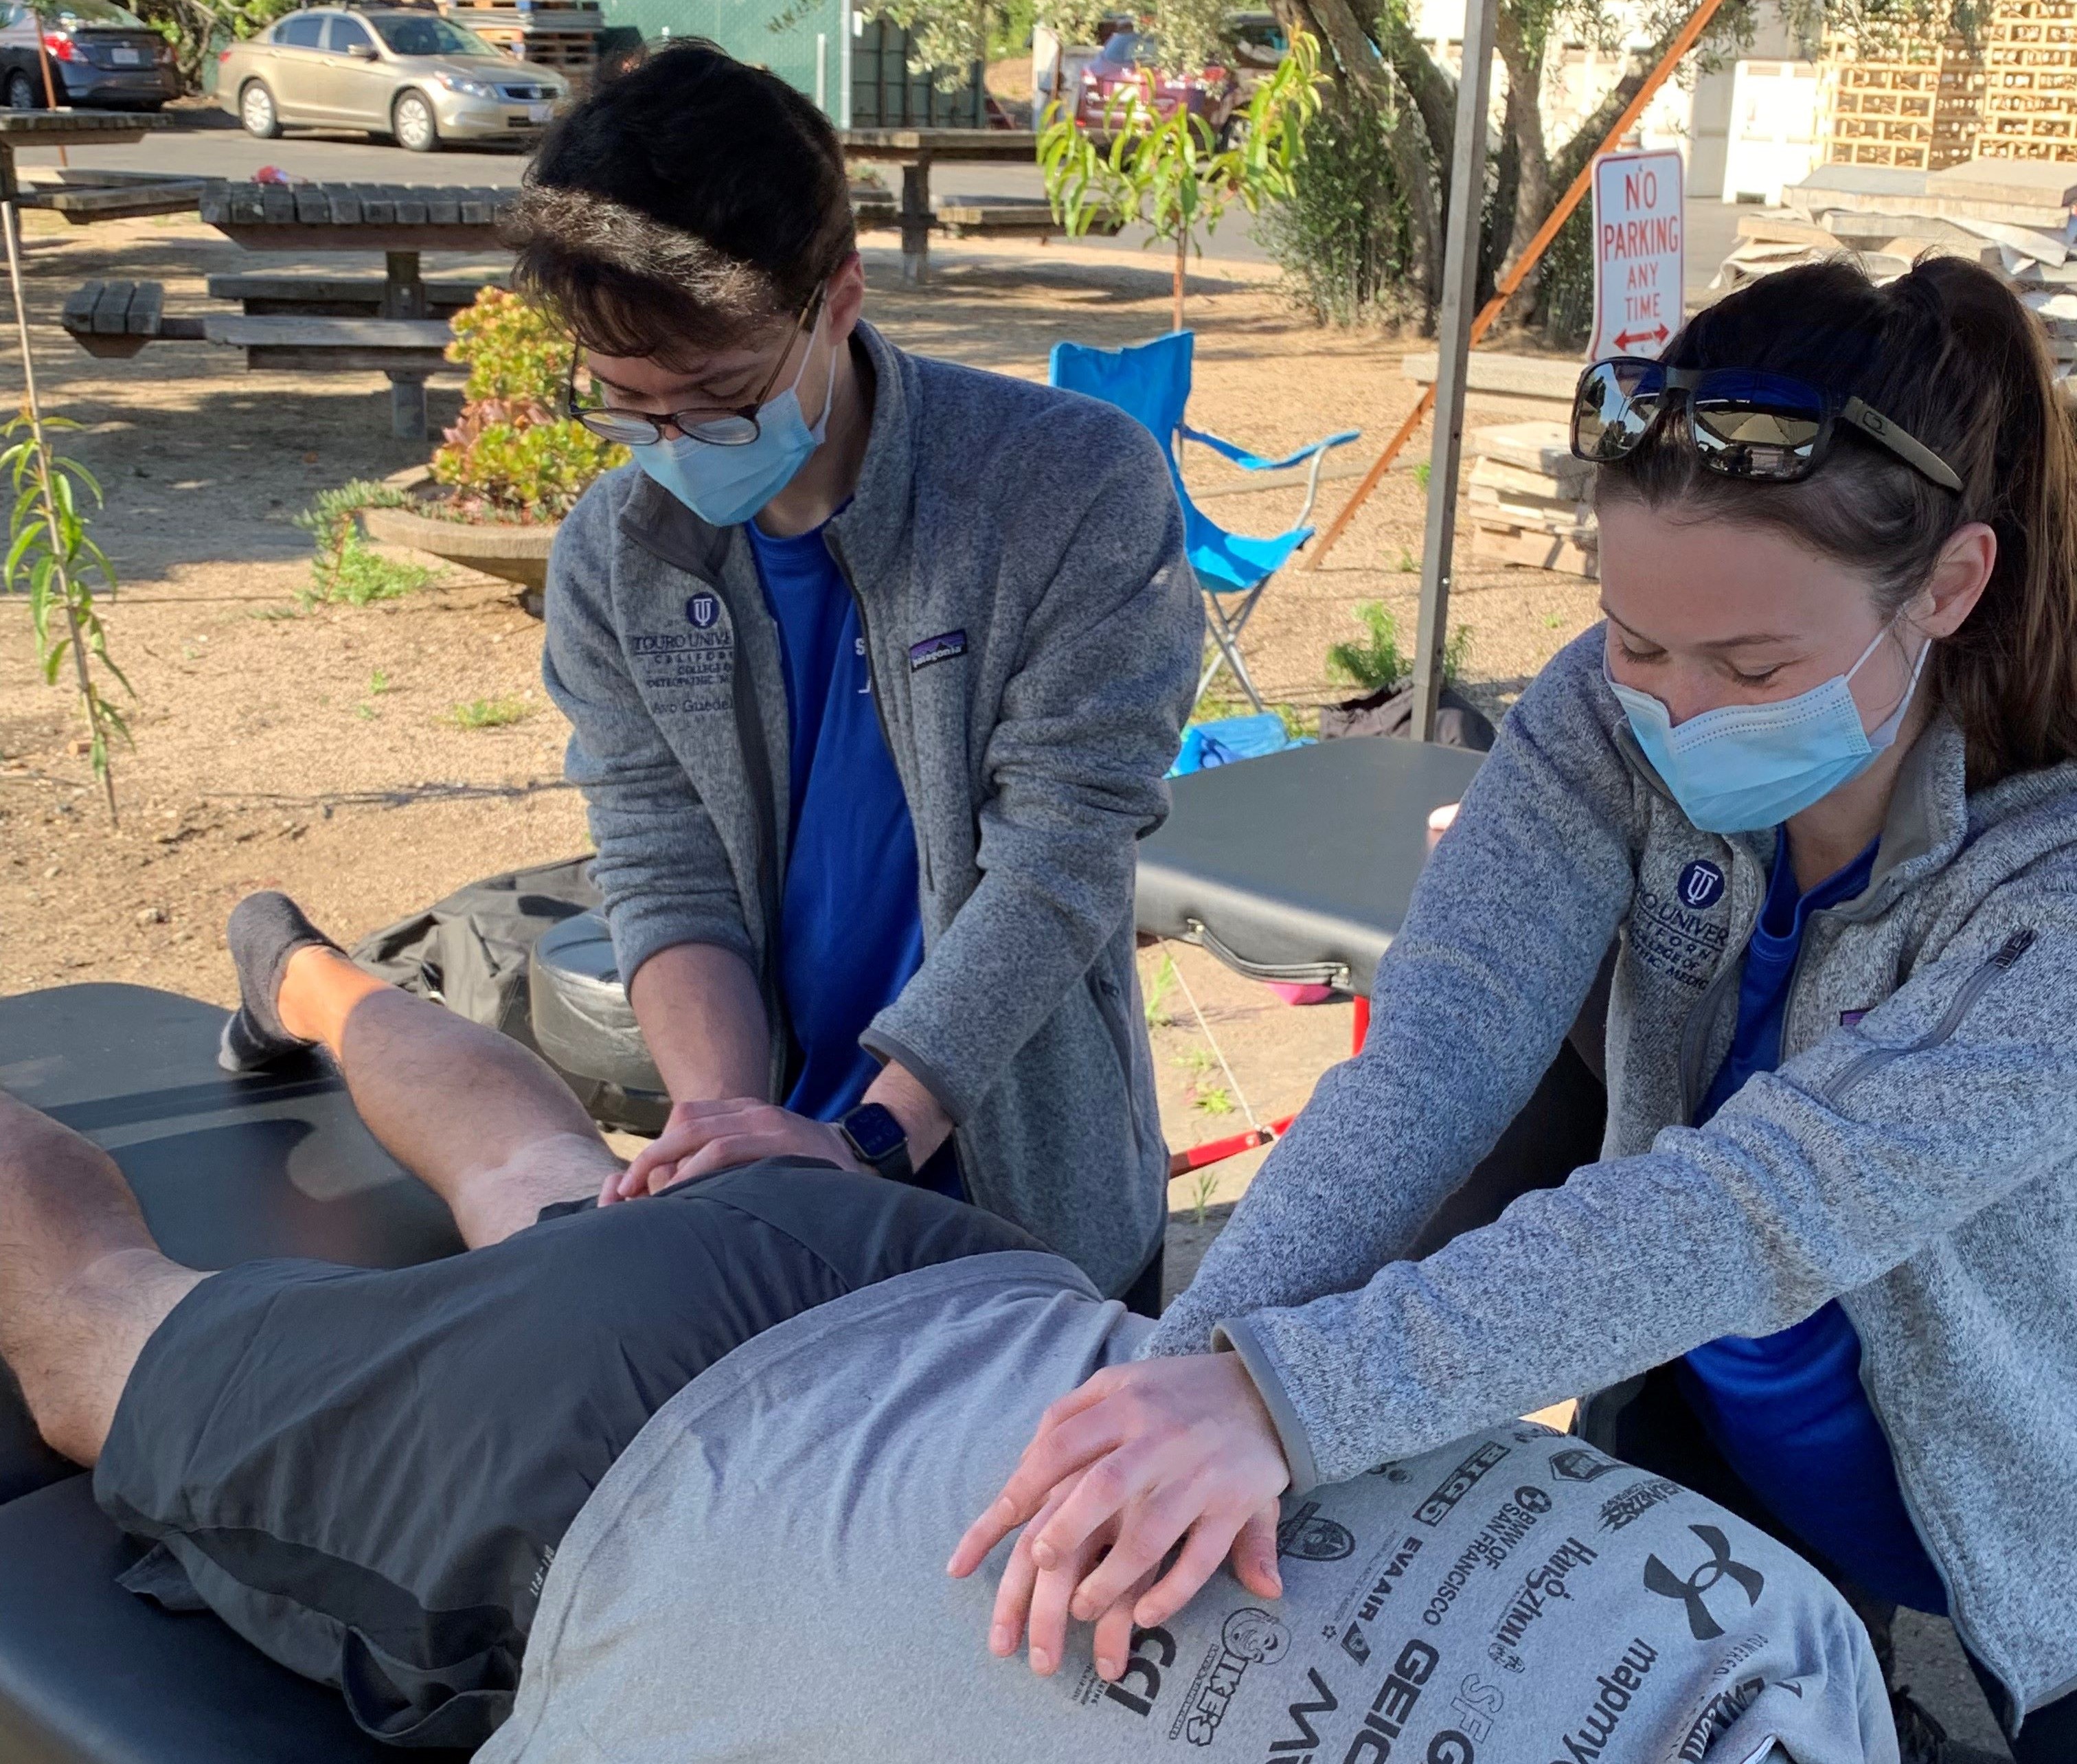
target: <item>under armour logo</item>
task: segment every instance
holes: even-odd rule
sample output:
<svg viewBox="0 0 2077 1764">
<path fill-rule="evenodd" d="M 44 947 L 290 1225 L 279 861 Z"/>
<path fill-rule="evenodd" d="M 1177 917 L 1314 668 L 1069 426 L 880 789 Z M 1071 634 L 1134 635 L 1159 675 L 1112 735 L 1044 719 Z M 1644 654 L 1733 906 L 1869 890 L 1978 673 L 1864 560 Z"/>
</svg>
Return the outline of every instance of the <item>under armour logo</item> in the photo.
<svg viewBox="0 0 2077 1764">
<path fill-rule="evenodd" d="M 1692 1636 L 1698 1641 L 1717 1639 L 1725 1633 L 1706 1604 L 1705 1595 L 1721 1580 L 1729 1578 L 1745 1592 L 1750 1607 L 1756 1604 L 1766 1583 L 1761 1572 L 1732 1559 L 1727 1538 L 1721 1528 L 1698 1524 L 1688 1527 L 1711 1551 L 1711 1557 L 1684 1579 L 1654 1554 L 1647 1558 L 1643 1574 L 1643 1586 L 1658 1595 L 1684 1601 Z"/>
</svg>

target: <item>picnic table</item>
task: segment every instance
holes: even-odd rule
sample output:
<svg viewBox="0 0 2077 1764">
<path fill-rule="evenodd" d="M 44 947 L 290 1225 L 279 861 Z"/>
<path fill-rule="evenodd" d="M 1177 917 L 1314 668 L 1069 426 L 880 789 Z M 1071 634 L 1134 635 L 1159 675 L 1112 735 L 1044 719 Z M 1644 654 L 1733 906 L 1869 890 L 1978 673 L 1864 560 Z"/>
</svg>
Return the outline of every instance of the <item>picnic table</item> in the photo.
<svg viewBox="0 0 2077 1764">
<path fill-rule="evenodd" d="M 374 317 L 296 314 L 277 302 L 265 318 L 251 316 L 212 339 L 247 348 L 252 365 L 382 368 L 392 382 L 392 433 L 400 439 L 426 438 L 425 383 L 450 335 L 445 320 L 434 318 L 420 255 L 428 250 L 489 250 L 500 246 L 499 223 L 516 192 L 501 188 L 332 183 L 281 185 L 212 181 L 202 191 L 201 219 L 242 247 L 258 252 L 382 252 L 385 271 Z"/>
<path fill-rule="evenodd" d="M 901 232 L 903 284 L 918 286 L 927 281 L 929 236 L 935 221 L 930 206 L 930 177 L 934 163 L 1035 163 L 1038 137 L 1034 131 L 960 128 L 909 129 L 882 128 L 843 130 L 839 135 L 847 160 L 900 165 L 902 172 L 901 198 L 897 217 Z"/>
<path fill-rule="evenodd" d="M 15 201 L 22 194 L 15 164 L 15 152 L 24 147 L 63 147 L 131 144 L 149 132 L 169 127 L 173 119 L 157 114 L 77 110 L 63 111 L 0 111 L 0 200 Z"/>
</svg>

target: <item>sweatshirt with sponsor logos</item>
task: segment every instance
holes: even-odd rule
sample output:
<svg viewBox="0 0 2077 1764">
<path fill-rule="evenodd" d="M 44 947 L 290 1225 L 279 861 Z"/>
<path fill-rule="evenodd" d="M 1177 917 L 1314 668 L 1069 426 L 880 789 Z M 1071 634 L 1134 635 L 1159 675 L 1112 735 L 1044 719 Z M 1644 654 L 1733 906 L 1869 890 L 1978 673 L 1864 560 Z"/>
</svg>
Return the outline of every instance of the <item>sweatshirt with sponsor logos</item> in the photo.
<svg viewBox="0 0 2077 1764">
<path fill-rule="evenodd" d="M 1861 1625 L 1822 1577 L 1784 1548 L 1699 1496 L 1530 1423 L 1516 1422 L 1286 1502 L 1279 1536 L 1284 1596 L 1260 1602 L 1222 1573 L 1168 1625 L 1136 1632 L 1122 1678 L 1108 1684 L 1093 1671 L 1084 1628 L 1052 1677 L 989 1655 L 984 1642 L 1001 1558 L 964 1582 L 942 1567 L 966 1521 L 997 1493 L 1045 1406 L 1101 1367 L 1131 1358 L 1148 1329 L 1057 1257 L 1013 1251 L 936 1265 L 851 1294 L 760 1335 L 702 1374 L 654 1417 L 579 1513 L 549 1571 L 512 1717 L 478 1754 L 479 1764 L 800 1764 L 809 1759 L 879 1764 L 1588 1764 L 1649 1758 L 1697 1764 L 1895 1764 L 1896 1741 L 1879 1670 Z"/>
</svg>

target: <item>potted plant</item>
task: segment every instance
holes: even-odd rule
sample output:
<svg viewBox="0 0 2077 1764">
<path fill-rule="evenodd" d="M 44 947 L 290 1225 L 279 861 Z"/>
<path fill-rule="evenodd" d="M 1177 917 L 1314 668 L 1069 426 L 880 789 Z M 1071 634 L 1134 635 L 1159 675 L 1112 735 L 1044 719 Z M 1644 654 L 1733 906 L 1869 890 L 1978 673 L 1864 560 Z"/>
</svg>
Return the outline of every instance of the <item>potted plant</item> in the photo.
<svg viewBox="0 0 2077 1764">
<path fill-rule="evenodd" d="M 447 357 L 469 368 L 462 412 L 415 485 L 409 506 L 368 506 L 362 516 L 369 536 L 403 545 L 518 583 L 529 609 L 539 613 L 550 550 L 559 522 L 598 474 L 626 460 L 626 449 L 603 441 L 559 412 L 560 390 L 569 360 L 568 338 L 543 310 L 507 290 L 488 287 L 455 320 Z"/>
</svg>

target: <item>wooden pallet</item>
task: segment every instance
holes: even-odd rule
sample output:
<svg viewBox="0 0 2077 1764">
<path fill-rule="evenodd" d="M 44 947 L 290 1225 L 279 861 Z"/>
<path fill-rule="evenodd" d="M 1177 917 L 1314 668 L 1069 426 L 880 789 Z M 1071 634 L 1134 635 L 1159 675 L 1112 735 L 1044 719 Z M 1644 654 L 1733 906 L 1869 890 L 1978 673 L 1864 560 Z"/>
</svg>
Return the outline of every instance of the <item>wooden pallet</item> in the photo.
<svg viewBox="0 0 2077 1764">
<path fill-rule="evenodd" d="M 1548 569 L 1594 580 L 1598 579 L 1598 549 L 1591 533 L 1555 531 L 1491 518 L 1473 506 L 1472 556 L 1479 563 Z"/>
<path fill-rule="evenodd" d="M 1929 36 L 1900 40 L 1882 56 L 1861 56 L 1841 38 L 1827 43 L 1827 55 L 1833 65 L 1829 108 L 1825 127 L 1828 158 L 1835 162 L 1881 165 L 1919 170 L 1941 170 L 1969 159 L 1979 123 L 1983 75 L 1977 51 L 1957 32 L 1937 43 Z"/>
</svg>

